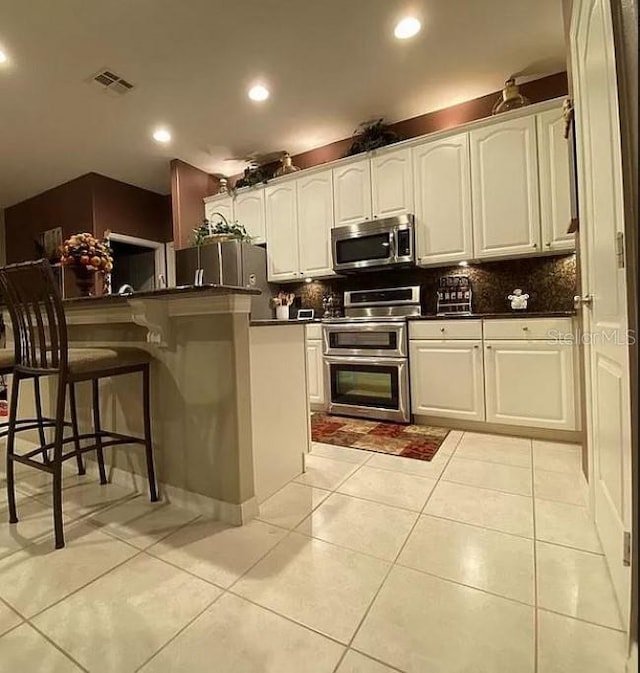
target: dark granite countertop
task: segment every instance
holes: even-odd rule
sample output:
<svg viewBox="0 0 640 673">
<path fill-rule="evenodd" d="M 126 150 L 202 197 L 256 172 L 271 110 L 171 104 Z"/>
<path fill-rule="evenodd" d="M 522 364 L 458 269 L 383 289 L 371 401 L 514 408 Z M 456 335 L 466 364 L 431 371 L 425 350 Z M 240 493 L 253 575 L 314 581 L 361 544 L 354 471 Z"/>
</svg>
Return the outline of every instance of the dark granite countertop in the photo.
<svg viewBox="0 0 640 673">
<path fill-rule="evenodd" d="M 297 319 L 293 318 L 288 320 L 268 319 L 250 320 L 250 326 L 266 326 L 289 325 L 294 325 L 318 323 L 322 321 L 318 318 L 308 319 Z"/>
<path fill-rule="evenodd" d="M 116 294 L 96 296 L 70 298 L 63 300 L 65 304 L 75 304 L 88 302 L 111 303 L 125 302 L 129 299 L 135 299 L 142 298 L 146 299 L 165 298 L 169 298 L 178 296 L 203 294 L 206 295 L 220 295 L 239 294 L 260 295 L 260 290 L 240 286 L 220 285 L 209 284 L 200 286 L 189 285 L 145 291 L 140 291 L 125 295 L 120 295 Z"/>
<path fill-rule="evenodd" d="M 431 314 L 419 316 L 410 316 L 407 320 L 458 320 L 483 319 L 542 318 L 571 318 L 577 315 L 576 311 L 535 312 L 534 312 L 525 311 L 517 311 L 494 313 L 451 314 L 447 315 L 443 315 Z"/>
</svg>

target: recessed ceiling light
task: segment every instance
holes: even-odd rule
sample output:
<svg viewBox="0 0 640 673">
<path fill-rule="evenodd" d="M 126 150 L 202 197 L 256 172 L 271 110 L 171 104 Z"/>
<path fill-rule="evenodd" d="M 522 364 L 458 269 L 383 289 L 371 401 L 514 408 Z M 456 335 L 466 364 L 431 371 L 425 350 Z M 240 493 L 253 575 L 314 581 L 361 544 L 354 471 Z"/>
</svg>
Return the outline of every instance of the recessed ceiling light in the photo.
<svg viewBox="0 0 640 673">
<path fill-rule="evenodd" d="M 414 17 L 405 17 L 396 24 L 394 34 L 397 39 L 407 39 L 416 35 L 421 30 L 421 24 L 420 20 Z"/>
<path fill-rule="evenodd" d="M 308 284 L 313 282 L 313 278 L 307 277 L 304 279 L 306 284 L 307 282 Z"/>
<path fill-rule="evenodd" d="M 153 139 L 161 143 L 167 143 L 171 141 L 171 133 L 167 129 L 163 128 L 157 128 L 153 133 Z"/>
<path fill-rule="evenodd" d="M 8 61 L 8 57 L 6 53 L 4 51 L 0 50 L 0 64 L 6 63 Z"/>
<path fill-rule="evenodd" d="M 270 92 L 263 84 L 258 84 L 253 86 L 249 89 L 248 94 L 249 98 L 254 101 L 259 102 L 265 101 L 269 96 Z"/>
</svg>

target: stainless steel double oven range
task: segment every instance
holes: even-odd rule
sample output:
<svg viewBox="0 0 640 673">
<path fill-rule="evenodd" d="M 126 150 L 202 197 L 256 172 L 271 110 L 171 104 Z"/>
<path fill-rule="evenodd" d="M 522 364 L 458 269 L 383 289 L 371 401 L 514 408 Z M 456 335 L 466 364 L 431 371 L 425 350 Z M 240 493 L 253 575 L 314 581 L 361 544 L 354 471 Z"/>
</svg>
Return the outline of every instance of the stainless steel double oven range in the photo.
<svg viewBox="0 0 640 673">
<path fill-rule="evenodd" d="M 328 413 L 404 423 L 410 422 L 407 316 L 420 314 L 420 286 L 344 292 L 345 317 L 323 320 L 323 349 L 325 376 L 325 388 L 328 393 Z"/>
</svg>

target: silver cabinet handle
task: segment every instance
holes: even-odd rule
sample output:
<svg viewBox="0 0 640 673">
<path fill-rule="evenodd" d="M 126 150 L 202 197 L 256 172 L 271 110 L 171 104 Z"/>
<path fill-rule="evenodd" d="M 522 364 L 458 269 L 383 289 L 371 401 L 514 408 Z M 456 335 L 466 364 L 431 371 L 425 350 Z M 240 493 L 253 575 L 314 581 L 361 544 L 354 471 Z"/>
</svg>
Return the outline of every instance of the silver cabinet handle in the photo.
<svg viewBox="0 0 640 673">
<path fill-rule="evenodd" d="M 524 331 L 528 331 L 529 329 L 529 327 L 527 326 L 523 326 L 522 329 Z"/>
<path fill-rule="evenodd" d="M 474 349 L 479 349 L 479 345 L 474 345 Z"/>
<path fill-rule="evenodd" d="M 487 349 L 491 349 L 492 347 L 491 345 L 487 345 L 486 347 Z"/>
<path fill-rule="evenodd" d="M 545 243 L 546 247 L 551 247 L 551 242 L 547 242 Z"/>
<path fill-rule="evenodd" d="M 439 329 L 441 330 L 440 331 L 443 333 L 447 330 L 443 327 Z"/>
<path fill-rule="evenodd" d="M 578 295 L 574 296 L 574 307 L 579 308 L 584 305 L 590 307 L 593 302 L 593 295 L 587 294 L 583 296 Z"/>
<path fill-rule="evenodd" d="M 538 244 L 537 243 L 533 243 L 532 246 L 534 249 L 538 247 Z"/>
</svg>

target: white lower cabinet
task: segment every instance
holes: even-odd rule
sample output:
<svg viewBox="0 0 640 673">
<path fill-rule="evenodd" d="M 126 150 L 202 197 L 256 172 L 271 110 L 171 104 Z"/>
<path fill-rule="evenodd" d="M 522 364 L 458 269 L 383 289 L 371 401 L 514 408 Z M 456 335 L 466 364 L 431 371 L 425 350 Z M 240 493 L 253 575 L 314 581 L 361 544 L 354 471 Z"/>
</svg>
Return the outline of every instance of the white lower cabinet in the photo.
<svg viewBox="0 0 640 673">
<path fill-rule="evenodd" d="M 555 343 L 551 341 L 515 340 L 511 341 L 489 340 L 484 343 L 485 378 L 486 384 L 486 421 L 493 423 L 566 430 L 577 430 L 574 372 L 574 347 L 569 343 Z"/>
<path fill-rule="evenodd" d="M 310 403 L 314 405 L 325 405 L 324 382 L 323 357 L 322 350 L 322 341 L 319 339 L 307 339 L 306 344 L 307 370 L 308 395 Z"/>
<path fill-rule="evenodd" d="M 578 430 L 579 391 L 576 382 L 576 350 L 574 345 L 572 320 L 568 318 L 521 318 L 505 320 L 438 320 L 410 321 L 409 326 L 409 348 L 412 413 L 420 415 L 525 427 L 573 431 Z"/>
<path fill-rule="evenodd" d="M 478 340 L 411 340 L 410 345 L 410 368 L 412 412 L 417 414 L 478 421 L 485 421 L 482 341 Z"/>
</svg>

